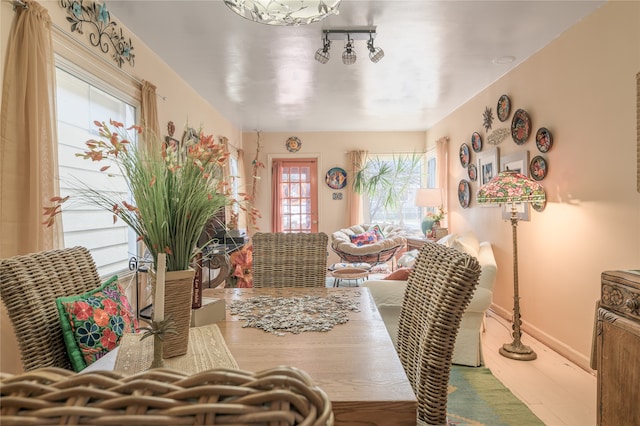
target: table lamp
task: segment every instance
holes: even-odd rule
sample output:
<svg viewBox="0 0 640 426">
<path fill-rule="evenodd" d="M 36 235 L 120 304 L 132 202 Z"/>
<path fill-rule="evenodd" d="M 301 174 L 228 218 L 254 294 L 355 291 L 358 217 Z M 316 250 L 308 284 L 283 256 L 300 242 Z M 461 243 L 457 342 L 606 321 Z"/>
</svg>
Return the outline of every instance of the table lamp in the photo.
<svg viewBox="0 0 640 426">
<path fill-rule="evenodd" d="M 443 202 L 442 191 L 438 188 L 419 188 L 416 193 L 416 206 L 423 207 L 428 207 L 439 208 L 441 215 Z M 435 234 L 434 228 L 439 220 L 434 220 L 433 216 L 426 214 L 421 223 L 421 227 L 425 237 L 434 236 Z"/>
<path fill-rule="evenodd" d="M 514 287 L 513 343 L 504 344 L 498 352 L 505 357 L 524 361 L 536 359 L 537 355 L 532 349 L 521 342 L 521 317 L 519 303 L 517 247 L 517 224 L 518 220 L 516 203 L 543 203 L 546 199 L 544 188 L 538 183 L 519 173 L 512 171 L 502 171 L 478 190 L 476 198 L 478 203 L 497 204 L 507 203 L 511 204 L 511 214 L 510 218 L 512 227 L 513 255 Z"/>
</svg>

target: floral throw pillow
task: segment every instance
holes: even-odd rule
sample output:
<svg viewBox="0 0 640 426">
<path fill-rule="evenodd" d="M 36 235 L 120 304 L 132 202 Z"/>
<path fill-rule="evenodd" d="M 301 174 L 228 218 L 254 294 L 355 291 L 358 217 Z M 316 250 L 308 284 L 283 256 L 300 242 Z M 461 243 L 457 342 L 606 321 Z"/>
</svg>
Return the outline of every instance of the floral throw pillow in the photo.
<svg viewBox="0 0 640 426">
<path fill-rule="evenodd" d="M 57 298 L 56 304 L 60 318 L 63 335 L 72 366 L 77 373 L 113 349 L 117 347 L 124 333 L 137 332 L 138 324 L 127 298 L 118 282 L 117 275 L 113 277 L 96 289 L 81 295 Z"/>
<path fill-rule="evenodd" d="M 368 244 L 372 244 L 377 242 L 377 238 L 376 234 L 374 230 L 370 230 L 359 234 L 350 235 L 351 242 L 357 246 L 360 246 Z"/>
<path fill-rule="evenodd" d="M 372 229 L 373 229 L 376 235 L 378 241 L 384 240 L 385 238 L 385 237 L 379 225 L 377 224 L 375 225 L 374 225 Z"/>
</svg>

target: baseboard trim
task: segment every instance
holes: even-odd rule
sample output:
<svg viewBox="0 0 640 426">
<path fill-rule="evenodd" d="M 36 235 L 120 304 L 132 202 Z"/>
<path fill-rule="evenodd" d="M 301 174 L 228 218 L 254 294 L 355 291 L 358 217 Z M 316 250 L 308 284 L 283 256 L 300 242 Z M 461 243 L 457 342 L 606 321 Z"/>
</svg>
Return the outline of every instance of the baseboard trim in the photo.
<svg viewBox="0 0 640 426">
<path fill-rule="evenodd" d="M 529 323 L 523 320 L 521 327 L 522 331 L 567 359 L 579 367 L 588 372 L 595 375 L 595 371 L 590 366 L 590 356 L 585 355 L 576 351 L 566 344 L 543 331 L 533 326 Z M 513 312 L 512 310 L 507 310 L 493 303 L 489 309 L 496 315 L 511 324 Z"/>
</svg>

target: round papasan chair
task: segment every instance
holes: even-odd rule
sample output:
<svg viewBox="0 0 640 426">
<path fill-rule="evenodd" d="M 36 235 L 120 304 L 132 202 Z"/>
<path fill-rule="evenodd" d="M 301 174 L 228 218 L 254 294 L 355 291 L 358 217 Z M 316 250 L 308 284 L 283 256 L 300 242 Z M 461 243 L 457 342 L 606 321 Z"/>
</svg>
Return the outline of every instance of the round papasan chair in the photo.
<svg viewBox="0 0 640 426">
<path fill-rule="evenodd" d="M 397 252 L 406 245 L 406 240 L 405 236 L 406 230 L 401 226 L 389 224 L 364 224 L 357 225 L 334 232 L 331 237 L 331 248 L 340 258 L 342 262 L 351 263 L 357 263 L 362 262 L 374 265 L 389 262 Z M 375 242 L 358 246 L 356 243 L 352 242 L 352 236 L 374 231 L 374 226 L 378 226 L 383 237 Z"/>
</svg>

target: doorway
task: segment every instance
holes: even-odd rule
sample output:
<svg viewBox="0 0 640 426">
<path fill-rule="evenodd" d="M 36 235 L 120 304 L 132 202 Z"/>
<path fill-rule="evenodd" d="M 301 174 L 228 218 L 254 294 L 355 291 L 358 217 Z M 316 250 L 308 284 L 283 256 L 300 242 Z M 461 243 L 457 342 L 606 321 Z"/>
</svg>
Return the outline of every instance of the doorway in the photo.
<svg viewBox="0 0 640 426">
<path fill-rule="evenodd" d="M 282 232 L 289 233 L 293 232 L 312 233 L 318 233 L 318 195 L 317 172 L 317 159 L 272 159 L 272 195 L 273 199 L 272 208 L 272 228 L 274 232 Z"/>
</svg>

